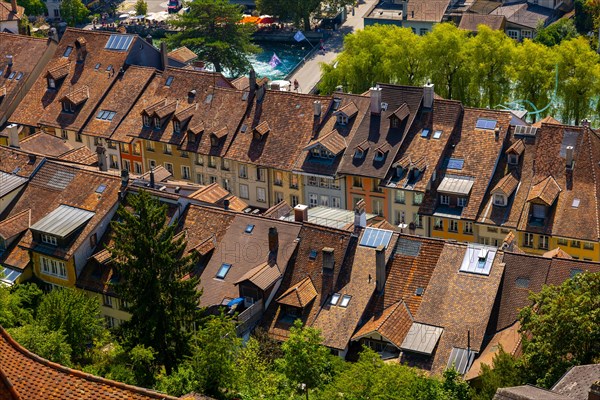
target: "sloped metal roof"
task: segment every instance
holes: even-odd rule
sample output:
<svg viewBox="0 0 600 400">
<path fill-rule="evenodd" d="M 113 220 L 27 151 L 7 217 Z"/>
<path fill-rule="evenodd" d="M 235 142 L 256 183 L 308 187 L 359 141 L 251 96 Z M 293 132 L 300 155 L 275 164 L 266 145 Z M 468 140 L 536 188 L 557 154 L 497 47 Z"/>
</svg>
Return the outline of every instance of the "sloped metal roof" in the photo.
<svg viewBox="0 0 600 400">
<path fill-rule="evenodd" d="M 474 178 L 470 177 L 459 176 L 453 175 L 446 175 L 443 179 L 438 188 L 437 191 L 441 193 L 444 193 L 460 195 L 468 195 L 473 187 L 474 182 Z"/>
<path fill-rule="evenodd" d="M 31 229 L 59 237 L 64 238 L 80 227 L 92 218 L 96 213 L 89 211 L 66 205 L 63 204 L 31 226 Z"/>
<path fill-rule="evenodd" d="M 26 183 L 28 179 L 15 175 L 0 171 L 0 197 L 4 196 Z"/>
<path fill-rule="evenodd" d="M 428 355 L 431 355 L 436 346 L 439 339 L 443 332 L 443 328 L 414 322 L 410 328 L 401 346 L 400 349 Z"/>
</svg>

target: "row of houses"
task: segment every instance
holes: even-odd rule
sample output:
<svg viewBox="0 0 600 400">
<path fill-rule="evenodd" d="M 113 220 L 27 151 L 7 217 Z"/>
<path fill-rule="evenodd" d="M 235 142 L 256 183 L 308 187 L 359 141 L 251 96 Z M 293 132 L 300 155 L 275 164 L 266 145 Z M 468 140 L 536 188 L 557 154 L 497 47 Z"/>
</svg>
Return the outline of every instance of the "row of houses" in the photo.
<svg viewBox="0 0 600 400">
<path fill-rule="evenodd" d="M 68 29 L 49 60 L 35 80 L 33 71 L 14 82 L 23 66 L 14 55 L 11 67 L 4 67 L 0 83 L 7 89 L 33 81 L 13 112 L 4 117 L 10 122 L 3 131 L 5 142 L 16 148 L 55 137 L 65 142 L 64 159 L 76 150 L 79 156 L 96 153 L 99 169 L 119 173 L 124 169 L 137 177 L 161 165 L 177 180 L 204 185 L 217 183 L 260 213 L 281 202 L 351 210 L 362 200 L 367 212 L 386 220 L 405 233 L 499 246 L 509 232 L 523 250 L 537 255 L 558 247 L 573 257 L 588 260 L 600 261 L 598 201 L 598 181 L 600 154 L 598 134 L 588 126 L 566 126 L 549 117 L 530 126 L 514 112 L 464 107 L 460 102 L 442 99 L 435 95 L 434 86 L 414 87 L 380 84 L 362 95 L 337 93 L 327 97 L 272 90 L 252 75 L 231 82 L 219 74 L 169 66 L 182 64 L 135 36 Z M 38 52 L 49 50 L 42 45 Z"/>
<path fill-rule="evenodd" d="M 360 201 L 353 211 L 333 210 L 327 219 L 311 219 L 307 206 L 285 207 L 280 203 L 259 216 L 243 212 L 247 204 L 215 185 L 202 187 L 163 180 L 163 175 L 139 178 L 119 177 L 84 166 L 49 159 L 1 146 L 0 161 L 2 184 L 0 223 L 0 261 L 3 283 L 12 284 L 34 279 L 49 289 L 60 287 L 77 288 L 98 299 L 108 327 L 114 327 L 129 318 L 114 286 L 120 280 L 109 253 L 112 237 L 110 223 L 118 206 L 127 202 L 128 195 L 145 189 L 166 205 L 166 219 L 187 242 L 183 255 L 195 252 L 198 261 L 193 272 L 200 277 L 201 305 L 210 313 L 225 311 L 238 317 L 240 336 L 261 325 L 273 339 L 285 341 L 296 318 L 322 332 L 324 344 L 341 357 L 354 360 L 363 344 L 369 346 L 386 358 L 393 358 L 436 374 L 453 365 L 470 380 L 478 377 L 481 362 L 488 362 L 500 346 L 513 353 L 519 351 L 518 310 L 529 304 L 528 294 L 547 284 L 558 284 L 584 271 L 600 272 L 600 264 L 574 259 L 558 249 L 541 256 L 525 254 L 508 239 L 502 249 L 492 246 L 417 236 L 398 232 L 389 223 L 373 218 L 365 210 L 365 201 Z M 343 213 L 351 213 L 350 223 Z"/>
</svg>

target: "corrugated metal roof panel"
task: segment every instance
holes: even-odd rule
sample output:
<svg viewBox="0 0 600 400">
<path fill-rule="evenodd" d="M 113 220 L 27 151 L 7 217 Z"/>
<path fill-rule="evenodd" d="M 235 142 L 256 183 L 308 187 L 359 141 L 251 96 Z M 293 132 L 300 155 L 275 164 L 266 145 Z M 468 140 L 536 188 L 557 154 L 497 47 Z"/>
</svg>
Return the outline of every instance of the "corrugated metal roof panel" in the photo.
<svg viewBox="0 0 600 400">
<path fill-rule="evenodd" d="M 63 238 L 67 236 L 85 223 L 96 214 L 93 212 L 65 205 L 60 205 L 59 207 L 35 223 L 30 229 Z"/>
<path fill-rule="evenodd" d="M 0 171 L 0 197 L 2 197 L 16 189 L 20 186 L 24 185 L 27 181 L 27 179 L 16 175 Z"/>
<path fill-rule="evenodd" d="M 443 331 L 443 328 L 419 323 L 414 322 L 408 332 L 400 348 L 403 350 L 429 355 L 432 354 Z"/>
<path fill-rule="evenodd" d="M 453 347 L 447 364 L 447 368 L 451 368 L 453 366 L 456 371 L 462 375 L 464 375 L 470 368 L 477 353 L 476 351 Z"/>
<path fill-rule="evenodd" d="M 460 195 L 468 195 L 470 192 L 474 182 L 474 178 L 470 177 L 459 176 L 451 175 L 446 175 L 443 179 L 438 188 L 437 191 L 441 193 L 444 193 Z"/>
</svg>

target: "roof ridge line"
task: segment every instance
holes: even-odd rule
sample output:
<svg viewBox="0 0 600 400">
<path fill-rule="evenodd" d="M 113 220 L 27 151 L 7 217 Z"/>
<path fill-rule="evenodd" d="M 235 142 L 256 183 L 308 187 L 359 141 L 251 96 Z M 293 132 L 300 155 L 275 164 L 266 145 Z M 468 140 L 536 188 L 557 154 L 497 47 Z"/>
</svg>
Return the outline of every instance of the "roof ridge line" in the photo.
<svg viewBox="0 0 600 400">
<path fill-rule="evenodd" d="M 55 370 L 87 380 L 105 384 L 137 393 L 147 395 L 154 398 L 164 400 L 178 400 L 178 398 L 148 389 L 130 385 L 120 382 L 97 376 L 64 366 L 46 359 L 26 349 L 17 342 L 6 332 L 4 328 L 0 326 L 0 336 L 4 338 L 13 348 L 32 360 Z"/>
<path fill-rule="evenodd" d="M 600 235 L 600 217 L 598 213 L 598 185 L 595 171 L 593 167 L 591 168 L 591 170 L 595 189 L 594 192 L 594 196 L 596 207 L 594 207 L 596 218 L 596 237 L 598 238 Z M 589 136 L 589 132 L 587 136 L 588 140 L 588 150 L 590 159 L 592 166 L 594 166 L 592 148 L 592 144 L 590 134 Z M 587 133 L 587 130 L 583 131 Z"/>
</svg>

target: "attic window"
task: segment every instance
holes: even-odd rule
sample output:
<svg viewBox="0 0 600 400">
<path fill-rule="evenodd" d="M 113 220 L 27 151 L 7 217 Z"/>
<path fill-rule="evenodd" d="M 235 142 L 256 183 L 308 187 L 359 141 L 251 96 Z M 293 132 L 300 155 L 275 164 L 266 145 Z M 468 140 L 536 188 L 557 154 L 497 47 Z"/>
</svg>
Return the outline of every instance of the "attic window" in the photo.
<svg viewBox="0 0 600 400">
<path fill-rule="evenodd" d="M 96 193 L 101 194 L 105 191 L 107 186 L 104 184 L 102 184 L 98 186 L 96 190 Z"/>
<path fill-rule="evenodd" d="M 70 101 L 66 100 L 62 102 L 62 108 L 64 112 L 68 112 L 70 113 L 75 111 L 73 104 Z"/>
<path fill-rule="evenodd" d="M 68 57 L 71 53 L 73 49 L 73 47 L 71 46 L 67 46 L 63 54 L 63 57 Z"/>
<path fill-rule="evenodd" d="M 377 161 L 383 161 L 385 157 L 385 153 L 383 151 L 379 150 L 378 150 L 375 155 L 374 160 Z"/>
<path fill-rule="evenodd" d="M 159 117 L 154 117 L 154 127 L 155 129 L 159 129 L 161 128 L 160 119 Z"/>
<path fill-rule="evenodd" d="M 421 133 L 421 137 L 423 138 L 427 138 L 430 132 L 430 130 L 428 129 L 423 129 Z"/>
<path fill-rule="evenodd" d="M 330 305 L 337 305 L 338 302 L 341 296 L 339 293 L 334 293 L 331 298 L 330 301 Z"/>
<path fill-rule="evenodd" d="M 440 130 L 436 130 L 434 133 L 433 138 L 436 139 L 440 139 L 441 136 L 443 132 Z"/>
<path fill-rule="evenodd" d="M 348 122 L 348 116 L 345 115 L 340 112 L 337 116 L 337 123 L 341 125 L 346 125 Z"/>
<path fill-rule="evenodd" d="M 518 155 L 513 153 L 509 153 L 508 156 L 508 164 L 514 165 L 518 164 Z"/>
<path fill-rule="evenodd" d="M 345 308 L 347 307 L 350 301 L 351 297 L 350 295 L 343 295 L 340 303 L 339 306 Z"/>
<path fill-rule="evenodd" d="M 314 260 L 317 258 L 317 254 L 318 254 L 317 250 L 312 249 L 309 254 L 309 259 Z"/>
<path fill-rule="evenodd" d="M 179 121 L 175 120 L 173 122 L 173 127 L 174 133 L 179 134 L 181 131 L 181 125 Z"/>
<path fill-rule="evenodd" d="M 452 158 L 450 158 L 447 168 L 449 169 L 458 170 L 462 170 L 464 165 L 464 159 Z"/>
<path fill-rule="evenodd" d="M 479 118 L 476 123 L 476 128 L 478 129 L 493 130 L 496 128 L 497 122 L 496 120 L 483 118 Z"/>
<path fill-rule="evenodd" d="M 424 292 L 424 288 L 420 287 L 418 287 L 415 292 L 415 295 L 418 296 L 422 296 Z"/>
<path fill-rule="evenodd" d="M 242 132 L 240 133 L 245 133 L 247 130 L 247 124 L 243 124 L 241 127 L 240 131 Z"/>
<path fill-rule="evenodd" d="M 112 111 L 104 110 L 100 110 L 97 115 L 96 118 L 100 120 L 111 121 L 113 121 L 112 120 L 116 114 L 116 112 Z"/>
<path fill-rule="evenodd" d="M 574 198 L 572 203 L 572 207 L 574 208 L 578 208 L 580 203 L 580 199 L 578 198 Z"/>
<path fill-rule="evenodd" d="M 48 88 L 51 89 L 56 89 L 56 81 L 53 79 L 49 77 L 48 79 L 47 77 Z"/>
<path fill-rule="evenodd" d="M 388 105 L 388 103 L 384 102 L 383 103 L 382 101 L 381 106 L 382 111 L 387 111 Z"/>
<path fill-rule="evenodd" d="M 19 72 L 16 77 L 15 79 L 18 81 L 19 80 L 23 77 L 23 73 L 21 72 Z"/>
<path fill-rule="evenodd" d="M 100 69 L 101 65 L 101 63 L 97 63 L 94 68 L 96 72 L 97 71 Z"/>
<path fill-rule="evenodd" d="M 219 269 L 216 275 L 216 278 L 221 280 L 225 278 L 227 274 L 231 267 L 231 264 L 223 263 Z"/>
<path fill-rule="evenodd" d="M 255 226 L 256 225 L 250 224 L 249 223 L 245 229 L 245 233 L 249 234 L 252 233 L 253 230 Z"/>
<path fill-rule="evenodd" d="M 147 115 L 143 115 L 143 123 L 144 127 L 150 127 L 150 117 Z"/>
<path fill-rule="evenodd" d="M 112 65 L 108 65 L 106 69 L 107 73 L 108 72 L 112 71 L 112 67 L 113 69 Z"/>
<path fill-rule="evenodd" d="M 165 86 L 170 87 L 172 83 L 174 78 L 173 76 L 169 76 L 166 81 Z"/>
<path fill-rule="evenodd" d="M 360 149 L 356 149 L 354 153 L 354 158 L 360 159 L 364 157 L 364 151 Z"/>
</svg>

